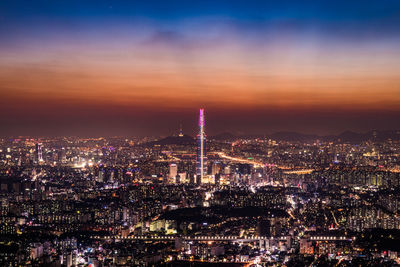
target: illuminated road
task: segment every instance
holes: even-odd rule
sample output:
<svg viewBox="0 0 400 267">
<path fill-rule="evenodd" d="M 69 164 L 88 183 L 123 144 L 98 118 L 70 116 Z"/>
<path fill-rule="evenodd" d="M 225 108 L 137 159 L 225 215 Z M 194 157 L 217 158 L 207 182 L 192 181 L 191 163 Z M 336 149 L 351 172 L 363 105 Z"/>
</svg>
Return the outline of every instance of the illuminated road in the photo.
<svg viewBox="0 0 400 267">
<path fill-rule="evenodd" d="M 238 162 L 250 164 L 254 165 L 256 167 L 260 167 L 264 166 L 264 163 L 260 162 L 258 162 L 246 159 L 234 157 L 229 156 L 222 152 L 218 152 L 217 154 L 222 158 L 227 159 Z"/>
<path fill-rule="evenodd" d="M 295 174 L 299 175 L 304 174 L 309 174 L 313 172 L 315 170 L 313 169 L 302 169 L 298 170 L 294 170 L 288 171 L 284 171 L 285 174 Z"/>
<path fill-rule="evenodd" d="M 265 166 L 265 163 L 261 162 L 254 161 L 252 160 L 235 157 L 232 157 L 227 155 L 223 152 L 217 152 L 216 154 L 220 157 L 226 159 L 237 162 L 251 164 L 255 166 L 256 167 L 261 167 Z M 305 174 L 309 174 L 313 172 L 315 170 L 313 169 L 300 169 L 296 170 L 289 170 L 284 172 L 284 173 L 289 174 L 298 174 L 296 175 Z M 272 165 L 278 168 L 284 170 L 289 168 L 286 166 Z"/>
<path fill-rule="evenodd" d="M 292 210 L 288 210 L 287 212 L 290 216 L 292 218 L 295 220 L 296 219 L 292 212 L 290 211 Z"/>
<path fill-rule="evenodd" d="M 331 210 L 331 213 L 334 219 L 336 226 L 339 227 L 339 225 L 335 216 L 334 212 Z"/>
</svg>

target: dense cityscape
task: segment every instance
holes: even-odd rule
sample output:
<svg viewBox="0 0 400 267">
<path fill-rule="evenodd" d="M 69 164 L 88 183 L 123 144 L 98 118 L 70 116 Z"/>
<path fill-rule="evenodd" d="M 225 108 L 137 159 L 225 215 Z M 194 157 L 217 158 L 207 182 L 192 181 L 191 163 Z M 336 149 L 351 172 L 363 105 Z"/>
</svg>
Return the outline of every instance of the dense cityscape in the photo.
<svg viewBox="0 0 400 267">
<path fill-rule="evenodd" d="M 134 266 L 311 267 L 400 267 L 400 0 L 33 0 L 0 1 L 0 267 L 111 267 Z"/>
<path fill-rule="evenodd" d="M 383 132 L 375 131 L 363 135 L 347 132 L 340 136 L 318 137 L 289 133 L 280 133 L 269 136 L 254 136 L 240 137 L 225 133 L 211 137 L 206 136 L 204 110 L 200 109 L 198 134 L 195 139 L 178 129 L 175 135 L 162 138 L 150 137 L 140 138 L 126 137 L 92 138 L 65 137 L 55 138 L 36 138 L 22 137 L 1 139 L 0 157 L 1 169 L 0 266 L 123 266 L 128 265 L 151 266 L 183 266 L 193 264 L 231 264 L 235 266 L 271 266 L 275 265 L 298 266 L 310 265 L 363 266 L 368 262 L 388 266 L 400 264 L 400 193 L 400 131 Z"/>
</svg>

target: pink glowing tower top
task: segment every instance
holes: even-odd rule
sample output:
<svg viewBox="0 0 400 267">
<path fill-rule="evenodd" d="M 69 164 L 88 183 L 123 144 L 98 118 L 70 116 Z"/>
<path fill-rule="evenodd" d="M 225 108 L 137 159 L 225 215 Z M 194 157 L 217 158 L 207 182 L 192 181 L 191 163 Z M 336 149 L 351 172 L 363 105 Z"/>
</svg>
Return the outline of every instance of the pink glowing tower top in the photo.
<svg viewBox="0 0 400 267">
<path fill-rule="evenodd" d="M 200 127 L 204 127 L 205 124 L 204 119 L 204 109 L 200 109 L 199 118 L 199 125 Z"/>
</svg>

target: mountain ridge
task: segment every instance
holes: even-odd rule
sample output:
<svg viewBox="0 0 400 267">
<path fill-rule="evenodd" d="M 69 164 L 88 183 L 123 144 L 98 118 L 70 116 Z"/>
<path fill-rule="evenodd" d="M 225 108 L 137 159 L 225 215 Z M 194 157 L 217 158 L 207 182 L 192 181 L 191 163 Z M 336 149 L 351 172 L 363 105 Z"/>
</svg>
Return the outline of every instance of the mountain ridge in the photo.
<svg viewBox="0 0 400 267">
<path fill-rule="evenodd" d="M 356 143 L 362 142 L 370 140 L 377 141 L 385 141 L 389 139 L 396 140 L 400 140 L 400 130 L 393 130 L 377 131 L 375 130 L 362 133 L 355 132 L 347 130 L 337 135 L 325 135 L 307 134 L 290 131 L 284 131 L 276 132 L 271 134 L 257 135 L 253 135 L 260 138 L 266 138 L 279 141 L 313 141 L 317 140 L 326 141 L 334 141 Z M 227 132 L 223 132 L 214 136 L 210 136 L 209 139 L 218 140 L 230 140 L 244 138 L 249 138 L 245 135 L 235 135 L 231 133 Z"/>
</svg>

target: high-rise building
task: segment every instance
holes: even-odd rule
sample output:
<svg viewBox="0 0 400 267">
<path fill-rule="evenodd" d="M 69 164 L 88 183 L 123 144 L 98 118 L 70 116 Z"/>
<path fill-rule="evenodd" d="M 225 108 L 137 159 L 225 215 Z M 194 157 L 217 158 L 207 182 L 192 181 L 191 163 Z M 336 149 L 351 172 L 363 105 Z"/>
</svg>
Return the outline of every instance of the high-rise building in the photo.
<svg viewBox="0 0 400 267">
<path fill-rule="evenodd" d="M 220 172 L 221 168 L 221 166 L 219 162 L 213 162 L 211 170 L 211 175 L 215 175 Z"/>
<path fill-rule="evenodd" d="M 105 171 L 104 169 L 100 169 L 99 172 L 97 179 L 97 182 L 104 182 Z"/>
<path fill-rule="evenodd" d="M 200 109 L 199 118 L 199 132 L 197 136 L 197 155 L 196 168 L 196 172 L 198 179 L 202 180 L 206 173 L 206 139 L 204 127 L 205 126 L 204 113 L 204 109 Z"/>
<path fill-rule="evenodd" d="M 171 165 L 170 163 L 169 178 L 176 178 L 176 177 L 178 173 L 178 169 L 177 164 L 172 163 Z"/>
<path fill-rule="evenodd" d="M 38 163 L 43 161 L 42 143 L 37 143 L 36 146 L 36 162 Z"/>
</svg>

